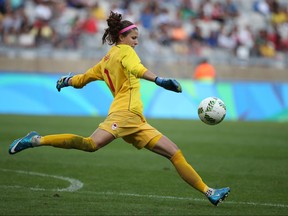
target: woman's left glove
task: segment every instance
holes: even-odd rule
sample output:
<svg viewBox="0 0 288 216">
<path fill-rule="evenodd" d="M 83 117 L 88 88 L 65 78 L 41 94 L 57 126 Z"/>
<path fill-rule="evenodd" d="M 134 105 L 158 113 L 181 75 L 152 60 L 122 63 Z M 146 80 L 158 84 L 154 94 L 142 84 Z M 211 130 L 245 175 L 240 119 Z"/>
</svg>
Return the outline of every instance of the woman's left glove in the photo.
<svg viewBox="0 0 288 216">
<path fill-rule="evenodd" d="M 157 85 L 162 87 L 168 90 L 173 91 L 179 93 L 183 92 L 182 91 L 182 88 L 179 82 L 174 79 L 168 78 L 156 77 L 155 82 Z"/>
</svg>

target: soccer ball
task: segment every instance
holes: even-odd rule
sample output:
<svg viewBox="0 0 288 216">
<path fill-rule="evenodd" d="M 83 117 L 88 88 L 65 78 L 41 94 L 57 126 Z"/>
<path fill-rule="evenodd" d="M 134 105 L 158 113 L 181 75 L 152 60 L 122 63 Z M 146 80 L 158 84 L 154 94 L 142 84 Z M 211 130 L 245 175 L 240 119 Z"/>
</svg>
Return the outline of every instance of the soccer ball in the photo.
<svg viewBox="0 0 288 216">
<path fill-rule="evenodd" d="M 198 108 L 198 115 L 201 121 L 207 124 L 211 125 L 215 125 L 220 123 L 225 118 L 226 112 L 226 107 L 223 101 L 220 99 L 216 97 L 208 97 L 201 101 Z"/>
</svg>

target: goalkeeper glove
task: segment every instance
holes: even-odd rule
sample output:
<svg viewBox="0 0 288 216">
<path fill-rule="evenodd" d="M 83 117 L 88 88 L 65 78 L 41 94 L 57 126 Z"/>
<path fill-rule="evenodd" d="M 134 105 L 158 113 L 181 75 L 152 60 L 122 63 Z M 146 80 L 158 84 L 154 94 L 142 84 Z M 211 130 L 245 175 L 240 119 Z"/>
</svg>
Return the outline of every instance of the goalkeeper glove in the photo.
<svg viewBox="0 0 288 216">
<path fill-rule="evenodd" d="M 70 78 L 74 77 L 70 74 L 72 73 L 67 74 L 69 75 L 63 76 L 59 79 L 57 80 L 56 87 L 59 93 L 61 90 L 61 88 L 69 86 L 69 83 L 68 83 L 70 79 Z"/>
<path fill-rule="evenodd" d="M 167 78 L 156 77 L 155 82 L 157 85 L 162 87 L 168 90 L 173 91 L 179 93 L 181 93 L 182 92 L 182 88 L 180 84 L 181 83 L 178 83 L 175 79 Z"/>
</svg>

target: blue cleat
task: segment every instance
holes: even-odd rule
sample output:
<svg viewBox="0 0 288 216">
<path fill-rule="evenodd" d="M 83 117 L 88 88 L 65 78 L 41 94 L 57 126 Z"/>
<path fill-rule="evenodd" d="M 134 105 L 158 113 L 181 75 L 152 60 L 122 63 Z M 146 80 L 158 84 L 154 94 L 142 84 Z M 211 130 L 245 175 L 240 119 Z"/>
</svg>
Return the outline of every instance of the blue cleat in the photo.
<svg viewBox="0 0 288 216">
<path fill-rule="evenodd" d="M 35 147 L 32 144 L 32 138 L 35 136 L 39 136 L 39 134 L 37 132 L 33 131 L 29 133 L 24 137 L 19 139 L 14 140 L 12 144 L 10 145 L 9 149 L 9 153 L 11 154 L 15 154 L 25 149 Z"/>
<path fill-rule="evenodd" d="M 230 191 L 230 188 L 229 187 L 225 187 L 227 188 L 215 189 L 213 190 L 212 194 L 208 196 L 209 201 L 214 205 L 216 206 L 225 199 L 228 195 Z"/>
</svg>

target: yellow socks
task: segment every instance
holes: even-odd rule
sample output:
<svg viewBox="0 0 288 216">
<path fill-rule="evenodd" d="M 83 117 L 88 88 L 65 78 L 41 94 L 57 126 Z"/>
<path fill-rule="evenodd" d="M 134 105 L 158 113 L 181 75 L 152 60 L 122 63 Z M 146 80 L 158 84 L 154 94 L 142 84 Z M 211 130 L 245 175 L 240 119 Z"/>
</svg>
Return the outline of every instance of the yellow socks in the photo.
<svg viewBox="0 0 288 216">
<path fill-rule="evenodd" d="M 69 149 L 77 149 L 85 151 L 92 152 L 97 150 L 97 146 L 90 137 L 86 138 L 77 135 L 71 134 L 60 134 L 56 135 L 50 135 L 39 137 L 41 146 L 47 145 L 60 148 Z M 179 149 L 170 159 L 179 174 L 182 178 L 184 180 L 190 185 L 201 192 L 205 194 L 209 189 L 207 185 L 203 182 L 201 178 L 193 168 L 190 164 L 188 164 L 181 151 Z"/>
<path fill-rule="evenodd" d="M 88 137 L 89 138 L 84 138 L 84 137 L 72 134 L 60 134 L 56 135 L 52 135 L 42 136 L 40 139 L 40 145 L 49 145 L 55 147 L 67 149 L 76 149 L 85 151 L 92 152 L 97 150 L 97 145 L 93 142 L 92 138 Z"/>
<path fill-rule="evenodd" d="M 203 182 L 201 178 L 197 173 L 192 167 L 192 166 L 188 164 L 181 151 L 179 149 L 173 156 L 170 160 L 171 160 L 177 171 L 182 178 L 184 180 L 193 187 L 201 192 L 205 194 L 208 190 L 208 186 Z"/>
</svg>

